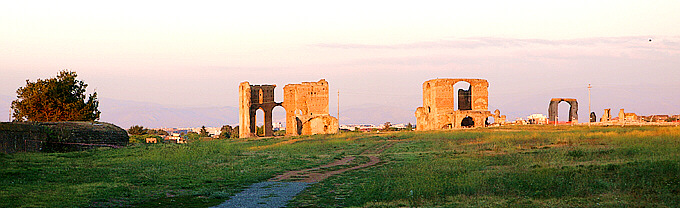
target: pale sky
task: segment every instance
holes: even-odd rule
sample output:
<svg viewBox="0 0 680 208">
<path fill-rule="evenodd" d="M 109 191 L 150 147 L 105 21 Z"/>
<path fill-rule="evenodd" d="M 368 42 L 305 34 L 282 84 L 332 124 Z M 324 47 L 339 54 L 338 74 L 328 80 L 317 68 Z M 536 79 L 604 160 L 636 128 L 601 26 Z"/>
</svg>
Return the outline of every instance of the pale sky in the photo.
<svg viewBox="0 0 680 208">
<path fill-rule="evenodd" d="M 100 97 L 177 106 L 238 106 L 237 86 L 242 80 L 255 84 L 278 84 L 277 102 L 282 100 L 281 90 L 285 84 L 327 79 L 333 92 L 341 91 L 341 109 L 371 104 L 414 110 L 422 104 L 422 82 L 432 79 L 464 77 L 488 79 L 490 83 L 490 110 L 499 109 L 511 119 L 534 113 L 546 113 L 550 97 L 573 97 L 579 99 L 581 121 L 587 117 L 587 84 L 593 84 L 593 109 L 599 116 L 604 108 L 625 108 L 640 114 L 680 114 L 680 82 L 680 1 L 454 1 L 446 3 L 439 1 L 422 1 L 407 3 L 396 1 L 243 1 L 236 2 L 188 1 L 179 3 L 163 1 L 5 1 L 0 4 L 0 95 L 15 96 L 16 89 L 25 85 L 25 79 L 51 78 L 63 69 L 74 70 Z M 335 114 L 337 99 L 331 94 L 331 113 Z"/>
</svg>

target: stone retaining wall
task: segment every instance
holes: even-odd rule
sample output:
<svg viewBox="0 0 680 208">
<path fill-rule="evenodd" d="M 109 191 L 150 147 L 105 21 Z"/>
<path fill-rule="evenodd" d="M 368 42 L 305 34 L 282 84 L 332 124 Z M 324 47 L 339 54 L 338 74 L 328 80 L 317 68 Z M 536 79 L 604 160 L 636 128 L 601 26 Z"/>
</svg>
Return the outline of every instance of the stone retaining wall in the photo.
<svg viewBox="0 0 680 208">
<path fill-rule="evenodd" d="M 0 125 L 0 152 L 6 153 L 25 152 L 50 152 L 73 151 L 105 146 L 112 147 L 120 147 L 128 144 L 129 138 L 125 130 L 112 124 L 100 122 L 2 122 Z"/>
</svg>

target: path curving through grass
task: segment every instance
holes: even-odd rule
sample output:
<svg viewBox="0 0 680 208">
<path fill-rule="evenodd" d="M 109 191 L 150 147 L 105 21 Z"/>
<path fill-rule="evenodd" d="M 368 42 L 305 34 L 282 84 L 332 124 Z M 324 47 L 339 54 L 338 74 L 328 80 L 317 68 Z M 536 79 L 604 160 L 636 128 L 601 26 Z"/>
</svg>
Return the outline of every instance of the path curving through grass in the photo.
<svg viewBox="0 0 680 208">
<path fill-rule="evenodd" d="M 216 207 L 284 207 L 294 197 L 305 189 L 310 184 L 319 182 L 331 176 L 341 174 L 347 171 L 360 169 L 370 167 L 379 164 L 382 160 L 377 156 L 395 143 L 393 142 L 385 142 L 364 150 L 361 154 L 357 155 L 347 156 L 328 164 L 317 167 L 301 170 L 287 172 L 274 177 L 268 181 L 257 183 L 252 185 L 247 189 L 237 194 Z M 368 162 L 361 163 L 357 162 L 359 157 L 364 157 L 368 158 Z"/>
</svg>

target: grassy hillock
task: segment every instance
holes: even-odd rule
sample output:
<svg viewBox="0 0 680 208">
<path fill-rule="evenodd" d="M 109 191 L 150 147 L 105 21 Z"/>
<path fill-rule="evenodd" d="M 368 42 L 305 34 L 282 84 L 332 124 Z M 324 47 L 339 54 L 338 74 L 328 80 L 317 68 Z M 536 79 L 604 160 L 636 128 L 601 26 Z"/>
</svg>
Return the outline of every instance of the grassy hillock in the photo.
<svg viewBox="0 0 680 208">
<path fill-rule="evenodd" d="M 328 163 L 347 155 L 356 155 L 372 147 L 389 142 L 394 144 L 379 155 L 383 162 L 379 165 L 334 176 L 312 185 L 295 198 L 289 206 L 318 206 L 323 207 L 346 206 L 375 207 L 432 206 L 447 207 L 470 206 L 478 207 L 513 206 L 529 207 L 654 206 L 680 207 L 680 127 L 651 127 L 522 126 L 450 131 L 379 133 L 347 133 L 336 135 L 324 135 L 254 139 L 199 141 L 187 144 L 163 144 L 139 145 L 118 149 L 103 148 L 70 153 L 30 153 L 0 154 L 0 207 L 73 206 L 154 206 L 205 207 L 218 204 L 253 183 L 267 180 L 286 171 L 304 169 Z"/>
</svg>

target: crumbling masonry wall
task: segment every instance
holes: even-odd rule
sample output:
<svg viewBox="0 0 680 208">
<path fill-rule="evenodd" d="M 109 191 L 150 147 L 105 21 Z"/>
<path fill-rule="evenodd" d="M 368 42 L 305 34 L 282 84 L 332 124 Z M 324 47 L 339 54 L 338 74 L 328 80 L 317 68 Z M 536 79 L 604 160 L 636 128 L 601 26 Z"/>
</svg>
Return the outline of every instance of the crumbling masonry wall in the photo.
<svg viewBox="0 0 680 208">
<path fill-rule="evenodd" d="M 329 115 L 329 86 L 327 81 L 323 79 L 317 82 L 304 82 L 300 84 L 287 84 L 284 88 L 284 99 L 283 106 L 286 110 L 286 135 L 303 135 L 322 134 L 337 133 L 339 124 L 337 118 L 333 117 Z"/>
<path fill-rule="evenodd" d="M 274 90 L 277 85 L 251 85 L 247 82 L 241 83 L 239 87 L 239 138 L 256 137 L 256 113 L 258 109 L 262 109 L 264 113 L 264 136 L 273 136 L 272 119 L 272 112 L 274 107 L 281 106 L 286 110 L 286 135 L 303 135 L 320 134 L 337 133 L 339 124 L 337 119 L 329 115 L 329 89 L 328 82 L 323 79 L 317 82 L 304 82 L 300 84 L 289 84 L 284 87 L 284 102 L 278 104 L 274 100 Z"/>
<path fill-rule="evenodd" d="M 600 121 L 601 122 L 607 122 L 611 120 L 611 116 L 610 111 L 612 109 L 604 109 L 604 112 Z"/>
<path fill-rule="evenodd" d="M 273 108 L 277 106 L 281 106 L 281 103 L 276 103 L 274 100 L 274 90 L 277 85 L 251 85 L 247 82 L 242 82 L 239 87 L 239 137 L 243 138 L 256 136 L 257 124 L 256 116 L 257 110 L 262 109 L 264 114 L 264 136 L 273 136 L 272 117 Z"/>
<path fill-rule="evenodd" d="M 456 128 L 462 128 L 471 121 L 475 123 L 471 126 L 478 127 L 485 126 L 488 117 L 498 118 L 497 122 L 506 117 L 498 115 L 493 115 L 488 109 L 488 82 L 483 79 L 433 79 L 423 83 L 423 106 L 418 108 L 415 113 L 417 121 L 416 130 L 430 130 Z M 471 85 L 469 89 L 460 89 L 456 97 L 454 85 L 459 82 L 467 82 Z M 455 109 L 455 102 L 458 102 L 459 110 Z M 465 118 L 466 122 L 462 122 Z"/>
</svg>

